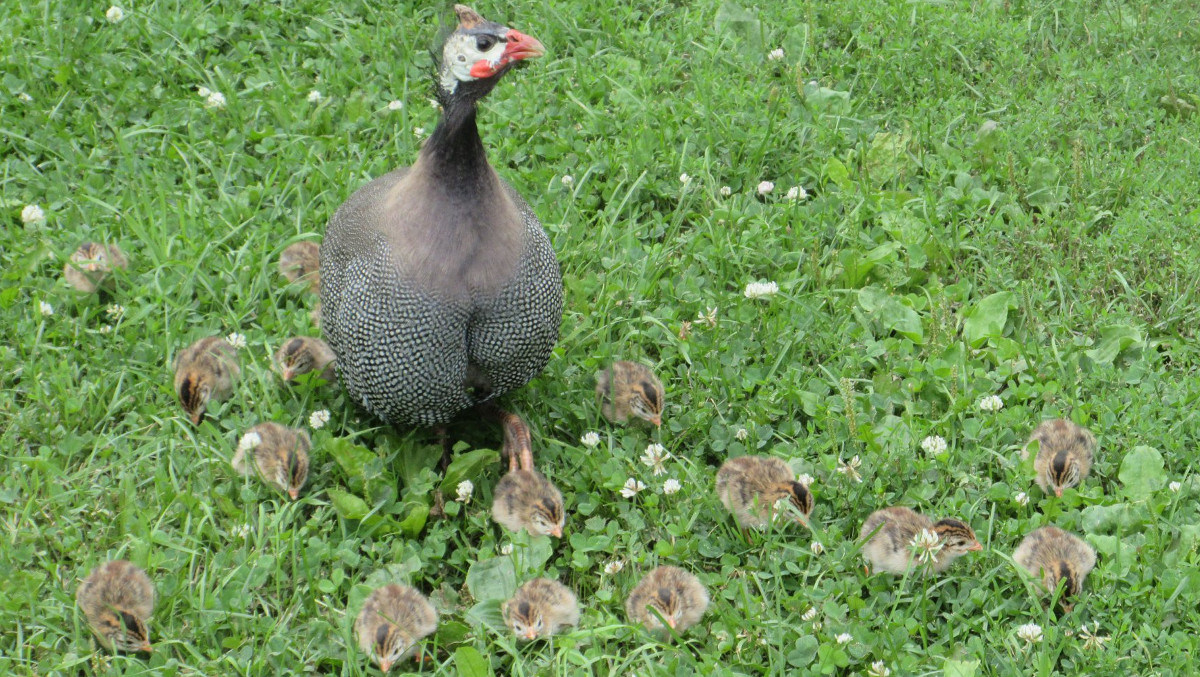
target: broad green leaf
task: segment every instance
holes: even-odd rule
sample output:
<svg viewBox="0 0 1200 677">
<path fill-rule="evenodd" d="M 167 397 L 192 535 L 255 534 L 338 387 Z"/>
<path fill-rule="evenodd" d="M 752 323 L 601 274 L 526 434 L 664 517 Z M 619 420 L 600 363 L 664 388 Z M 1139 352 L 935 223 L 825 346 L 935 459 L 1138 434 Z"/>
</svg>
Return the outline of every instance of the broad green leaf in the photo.
<svg viewBox="0 0 1200 677">
<path fill-rule="evenodd" d="M 1061 184 L 1058 168 L 1047 158 L 1039 157 L 1032 162 L 1029 172 L 1027 190 L 1025 198 L 1030 205 L 1038 207 L 1045 212 L 1050 212 L 1065 202 L 1066 188 Z"/>
<path fill-rule="evenodd" d="M 805 105 L 812 110 L 818 113 L 843 116 L 849 114 L 851 110 L 850 96 L 849 92 L 827 88 L 813 83 L 803 85 L 802 91 Z"/>
<path fill-rule="evenodd" d="M 494 599 L 478 603 L 466 612 L 464 619 L 469 623 L 476 626 L 483 625 L 498 633 L 505 634 L 510 632 L 503 619 L 502 606 L 504 600 Z"/>
<path fill-rule="evenodd" d="M 1127 454 L 1122 461 L 1118 476 L 1124 486 L 1122 491 L 1127 497 L 1137 500 L 1144 499 L 1165 487 L 1166 479 L 1162 454 L 1157 449 L 1147 446 L 1137 446 Z"/>
<path fill-rule="evenodd" d="M 881 186 L 892 180 L 905 175 L 909 166 L 913 161 L 909 154 L 914 143 L 910 132 L 904 131 L 899 133 L 887 132 L 879 132 L 871 139 L 863 154 L 863 170 L 873 185 Z"/>
<path fill-rule="evenodd" d="M 463 646 L 455 650 L 454 659 L 457 674 L 463 677 L 489 677 L 493 674 L 490 665 L 475 647 Z"/>
<path fill-rule="evenodd" d="M 417 537 L 423 529 L 427 521 L 430 510 L 426 504 L 418 502 L 410 502 L 405 505 L 409 506 L 404 519 L 399 523 L 399 527 L 405 534 L 411 538 Z"/>
<path fill-rule="evenodd" d="M 1111 364 L 1122 351 L 1134 346 L 1141 347 L 1145 342 L 1142 333 L 1137 328 L 1126 325 L 1116 325 L 1100 329 L 1100 338 L 1092 349 L 1086 350 L 1085 354 L 1098 364 Z"/>
<path fill-rule="evenodd" d="M 827 161 L 824 167 L 823 174 L 827 180 L 832 182 L 845 192 L 849 192 L 853 190 L 853 184 L 849 177 L 849 172 L 846 166 L 837 158 L 831 156 Z"/>
<path fill-rule="evenodd" d="M 498 452 L 488 449 L 478 449 L 455 457 L 446 470 L 444 479 L 441 485 L 442 494 L 448 497 L 455 496 L 458 485 L 464 480 L 481 477 L 484 468 L 497 463 L 500 457 Z"/>
<path fill-rule="evenodd" d="M 980 663 L 979 661 L 962 661 L 951 659 L 946 659 L 943 666 L 943 677 L 974 677 L 977 673 Z"/>
<path fill-rule="evenodd" d="M 511 556 L 500 556 L 472 563 L 466 577 L 466 585 L 472 596 L 479 601 L 508 599 L 513 595 L 517 587 L 516 571 Z"/>
<path fill-rule="evenodd" d="M 714 21 L 714 25 L 717 33 L 723 33 L 731 37 L 733 43 L 742 55 L 758 60 L 766 57 L 763 51 L 764 39 L 762 25 L 754 13 L 729 0 L 725 0 L 718 9 Z"/>
<path fill-rule="evenodd" d="M 1108 533 L 1129 527 L 1134 523 L 1131 517 L 1131 506 L 1125 502 L 1113 505 L 1097 505 L 1089 506 L 1082 511 L 1082 523 L 1084 531 L 1088 533 Z"/>
<path fill-rule="evenodd" d="M 323 446 L 334 459 L 352 483 L 360 483 L 365 479 L 364 466 L 371 461 L 377 460 L 377 456 L 370 450 L 365 447 L 356 444 L 345 438 L 334 438 L 327 441 Z"/>
<path fill-rule="evenodd" d="M 326 491 L 330 497 L 333 507 L 340 517 L 347 519 L 351 519 L 360 520 L 370 512 L 370 506 L 361 498 L 350 493 L 337 489 L 331 488 Z"/>
<path fill-rule="evenodd" d="M 819 642 L 816 637 L 809 635 L 804 635 L 797 639 L 794 644 L 792 649 L 786 657 L 788 664 L 796 668 L 802 668 L 810 665 L 817 653 Z"/>
<path fill-rule="evenodd" d="M 525 530 L 513 535 L 514 549 L 512 555 L 516 570 L 525 578 L 530 577 L 529 574 L 540 573 L 541 569 L 553 554 L 553 545 L 549 536 L 532 536 Z"/>
<path fill-rule="evenodd" d="M 433 470 L 441 458 L 442 452 L 440 445 L 425 445 L 423 446 L 408 446 L 401 448 L 397 459 L 399 467 L 400 476 L 405 486 L 417 483 L 423 470 Z"/>
<path fill-rule="evenodd" d="M 881 323 L 886 329 L 900 334 L 919 344 L 924 342 L 923 329 L 920 318 L 917 312 L 886 292 L 875 287 L 866 287 L 860 290 L 858 297 L 860 307 L 870 316 Z"/>
<path fill-rule="evenodd" d="M 1001 337 L 1007 320 L 1008 311 L 1013 301 L 1013 294 L 1009 292 L 999 292 L 988 296 L 968 308 L 964 314 L 965 319 L 963 329 L 964 337 L 972 347 L 980 347 L 987 339 Z"/>
</svg>

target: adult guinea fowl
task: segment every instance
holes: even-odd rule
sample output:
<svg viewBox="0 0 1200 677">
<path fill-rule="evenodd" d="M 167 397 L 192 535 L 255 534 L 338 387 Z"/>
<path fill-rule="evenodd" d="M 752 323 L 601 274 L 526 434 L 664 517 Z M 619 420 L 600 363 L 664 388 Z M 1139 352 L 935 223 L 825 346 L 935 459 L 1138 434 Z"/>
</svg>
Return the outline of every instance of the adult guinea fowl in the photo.
<svg viewBox="0 0 1200 677">
<path fill-rule="evenodd" d="M 516 63 L 545 53 L 540 41 L 484 18 L 467 6 L 455 5 L 459 25 L 445 40 L 437 73 L 438 95 L 445 112 L 414 164 L 379 177 L 354 193 L 332 216 L 319 254 L 324 334 L 336 354 L 341 379 L 353 399 L 392 425 L 442 425 L 461 412 L 523 385 L 543 371 L 558 336 L 562 310 L 562 285 L 559 267 L 548 238 L 526 201 L 490 167 L 476 125 L 476 105 Z M 518 418 L 489 406 L 486 410 L 503 417 L 506 428 L 529 438 Z"/>
</svg>

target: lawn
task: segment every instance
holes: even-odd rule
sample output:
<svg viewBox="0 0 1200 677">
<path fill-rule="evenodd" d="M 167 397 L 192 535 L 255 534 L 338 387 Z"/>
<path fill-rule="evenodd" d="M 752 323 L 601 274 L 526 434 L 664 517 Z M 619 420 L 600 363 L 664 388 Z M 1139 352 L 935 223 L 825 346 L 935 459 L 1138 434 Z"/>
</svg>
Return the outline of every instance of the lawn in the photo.
<svg viewBox="0 0 1200 677">
<path fill-rule="evenodd" d="M 406 581 L 429 595 L 442 616 L 422 663 L 407 661 L 392 673 L 487 675 L 1187 675 L 1200 647 L 1200 486 L 1194 461 L 1200 437 L 1200 248 L 1200 20 L 1191 1 L 766 2 L 755 8 L 714 0 L 519 0 L 474 8 L 542 40 L 548 55 L 507 76 L 482 106 L 479 125 L 492 163 L 533 205 L 559 253 L 566 299 L 560 342 L 544 374 L 503 401 L 530 421 L 538 464 L 565 494 L 568 519 L 562 541 L 512 536 L 489 519 L 492 488 L 502 474 L 499 429 L 467 419 L 454 426 L 459 458 L 445 476 L 435 467 L 441 449 L 430 431 L 381 427 L 330 384 L 283 385 L 269 358 L 287 336 L 318 334 L 308 314 L 315 298 L 280 278 L 275 262 L 288 243 L 321 239 L 328 217 L 359 185 L 413 159 L 438 120 L 429 71 L 442 8 L 407 1 L 135 2 L 110 22 L 107 3 L 40 1 L 0 7 L 0 525 L 0 673 L 16 675 L 379 675 L 352 639 L 353 615 L 374 586 Z M 892 503 L 969 522 L 985 546 L 935 578 L 865 575 L 856 537 L 866 515 Z M 142 565 L 158 585 L 150 655 L 112 655 L 99 648 L 74 604 L 76 586 L 99 562 L 123 557 Z M 813 479 L 813 529 L 792 524 L 743 534 L 715 497 L 714 472 L 728 456 L 774 454 Z M 306 427 L 320 409 L 332 420 L 315 430 L 311 479 L 297 502 L 229 468 L 240 434 L 262 420 Z M 1100 557 L 1071 613 L 1048 605 L 1010 558 L 1022 536 L 1045 523 L 1082 535 Z M 666 641 L 627 624 L 622 601 L 643 574 L 661 563 L 697 573 L 714 601 L 698 627 Z M 196 338 L 240 333 L 243 376 L 232 398 L 194 428 L 172 393 L 171 359 Z M 1061 498 L 1043 495 L 1018 453 L 1035 424 L 1063 416 L 1090 427 L 1100 442 L 1093 475 Z M 499 605 L 516 583 L 542 573 L 573 588 L 584 605 L 579 628 L 548 641 L 520 643 L 499 624 Z M 653 364 L 667 388 L 663 428 L 607 423 L 593 399 L 593 374 L 614 358 Z M 85 240 L 118 242 L 131 261 L 106 290 L 82 295 L 61 279 L 68 256 Z M 660 476 L 640 459 L 655 442 L 672 454 Z M 452 500 L 465 477 L 476 487 L 469 504 Z M 631 499 L 619 492 L 630 477 L 647 486 Z M 1040 642 L 1016 631 L 1037 623 Z"/>
</svg>

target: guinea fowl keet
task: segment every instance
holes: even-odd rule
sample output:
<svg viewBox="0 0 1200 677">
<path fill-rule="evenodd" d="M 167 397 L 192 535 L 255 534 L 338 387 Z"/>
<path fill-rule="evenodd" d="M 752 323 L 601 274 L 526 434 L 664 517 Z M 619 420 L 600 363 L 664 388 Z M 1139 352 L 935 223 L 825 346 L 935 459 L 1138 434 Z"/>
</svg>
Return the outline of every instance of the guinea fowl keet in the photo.
<svg viewBox="0 0 1200 677">
<path fill-rule="evenodd" d="M 619 423 L 625 423 L 631 415 L 651 423 L 656 426 L 661 426 L 664 403 L 664 390 L 660 380 L 649 367 L 636 362 L 626 361 L 616 361 L 612 365 L 596 374 L 596 395 L 601 404 L 602 413 L 608 420 Z"/>
<path fill-rule="evenodd" d="M 420 592 L 406 585 L 390 584 L 374 590 L 367 598 L 355 622 L 355 631 L 360 648 L 379 664 L 381 670 L 386 673 L 396 664 L 415 652 L 418 642 L 434 632 L 437 628 L 438 616 L 436 610 Z"/>
<path fill-rule="evenodd" d="M 461 412 L 523 385 L 543 371 L 558 337 L 562 306 L 561 274 L 554 252 L 540 222 L 523 199 L 490 167 L 476 125 L 476 105 L 516 63 L 545 53 L 539 41 L 482 17 L 466 6 L 455 5 L 458 25 L 442 46 L 437 91 L 445 112 L 414 164 L 379 177 L 353 194 L 330 219 L 320 250 L 321 326 L 336 355 L 341 379 L 353 401 L 388 422 L 399 425 L 442 425 Z"/>
<path fill-rule="evenodd" d="M 155 600 L 155 589 L 153 583 L 143 569 L 125 560 L 107 561 L 95 569 L 79 586 L 76 596 L 77 602 L 95 635 L 107 649 L 127 652 L 152 651 L 146 622 L 153 611 Z"/>
<path fill-rule="evenodd" d="M 794 475 L 785 462 L 778 458 L 763 456 L 743 456 L 727 460 L 717 473 L 716 486 L 718 495 L 723 505 L 732 512 L 739 525 L 746 527 L 760 528 L 769 524 L 776 515 L 790 513 L 785 505 L 776 506 L 777 502 L 788 501 L 798 510 L 797 520 L 805 521 L 813 508 L 813 496 L 804 484 L 795 481 Z"/>
<path fill-rule="evenodd" d="M 236 350 L 224 337 L 212 336 L 197 341 L 179 353 L 175 363 L 174 389 L 179 400 L 194 425 L 199 425 L 211 402 L 228 398 L 232 392 L 234 384 L 241 374 Z"/>
<path fill-rule="evenodd" d="M 1096 442 L 1094 435 L 1087 429 L 1069 420 L 1063 419 L 1053 419 L 1044 422 L 1035 429 L 1022 453 L 1023 460 L 1028 457 L 1029 445 L 1036 440 L 1039 448 L 1034 463 L 1037 483 L 1045 494 L 1053 493 L 1058 497 L 1062 496 L 1064 490 L 1079 485 L 1088 475 L 1093 464 Z"/>
<path fill-rule="evenodd" d="M 865 520 L 860 533 L 863 555 L 877 570 L 895 574 L 903 574 L 916 567 L 922 567 L 922 571 L 939 573 L 948 568 L 954 560 L 968 552 L 981 550 L 982 546 L 969 525 L 959 519 L 947 518 L 936 522 L 904 506 L 892 506 L 874 512 Z"/>
<path fill-rule="evenodd" d="M 1014 552 L 1013 559 L 1031 574 L 1039 579 L 1044 588 L 1053 595 L 1061 581 L 1063 588 L 1060 604 L 1065 612 L 1072 611 L 1074 600 L 1081 590 L 1085 579 L 1097 563 L 1095 550 L 1080 538 L 1054 526 L 1044 526 L 1028 534 Z"/>
</svg>

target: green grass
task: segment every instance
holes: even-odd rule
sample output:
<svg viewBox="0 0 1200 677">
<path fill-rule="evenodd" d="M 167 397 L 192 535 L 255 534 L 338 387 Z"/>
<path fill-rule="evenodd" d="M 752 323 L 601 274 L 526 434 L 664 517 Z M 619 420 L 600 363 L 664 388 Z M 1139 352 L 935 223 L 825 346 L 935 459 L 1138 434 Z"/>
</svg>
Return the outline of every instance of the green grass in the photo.
<svg viewBox="0 0 1200 677">
<path fill-rule="evenodd" d="M 1198 438 L 1200 279 L 1199 23 L 1192 3 L 1091 1 L 770 3 L 748 13 L 716 2 L 527 0 L 476 9 L 542 39 L 549 55 L 504 81 L 485 103 L 480 125 L 494 165 L 536 208 L 559 253 L 567 293 L 561 341 L 544 375 L 505 401 L 531 421 L 539 462 L 567 496 L 567 537 L 558 543 L 520 541 L 512 559 L 496 556 L 512 540 L 487 515 L 499 462 L 474 469 L 475 500 L 428 521 L 437 448 L 428 432 L 379 428 L 334 388 L 281 386 L 268 357 L 285 336 L 312 332 L 309 296 L 281 284 L 274 261 L 289 242 L 320 237 L 331 212 L 366 180 L 412 160 L 437 118 L 427 75 L 436 14 L 423 3 L 302 0 L 281 3 L 171 2 L 130 3 L 120 24 L 105 22 L 106 3 L 5 3 L 0 12 L 0 367 L 0 673 L 19 675 L 172 675 L 379 674 L 351 641 L 352 610 L 377 583 L 404 579 L 432 596 L 442 615 L 425 674 L 862 674 L 880 660 L 896 675 L 1186 674 L 1197 656 L 1200 522 L 1194 460 Z M 854 538 L 869 512 L 895 502 L 969 520 L 986 546 L 934 580 L 864 577 Z M 774 453 L 816 478 L 814 525 L 742 535 L 714 497 L 713 475 L 725 457 Z M 158 584 L 153 656 L 112 656 L 98 650 L 73 602 L 77 582 L 101 561 L 122 556 L 143 565 Z M 313 410 L 330 409 L 334 420 L 314 435 L 314 472 L 296 504 L 228 468 L 240 433 L 263 419 L 304 426 Z M 1066 616 L 1044 606 L 1008 558 L 1024 533 L 1047 522 L 1084 535 L 1101 553 L 1077 607 Z M 665 562 L 697 572 L 715 600 L 704 621 L 680 640 L 664 643 L 626 625 L 622 600 L 644 571 Z M 237 331 L 248 337 L 237 395 L 194 429 L 172 397 L 170 358 L 195 338 Z M 522 579 L 542 571 L 576 589 L 585 607 L 580 628 L 549 643 L 519 644 L 495 626 L 501 576 L 514 565 Z M 1090 426 L 1101 442 L 1095 474 L 1061 499 L 1043 497 L 1016 453 L 1035 423 L 1064 415 Z M 665 378 L 668 406 L 662 431 L 605 424 L 592 400 L 592 374 L 612 357 L 646 360 Z M 65 258 L 85 239 L 116 240 L 132 258 L 111 292 L 82 297 L 60 280 Z M 685 490 L 667 497 L 638 456 L 656 440 L 675 456 L 667 467 Z M 474 451 L 498 446 L 499 431 L 467 421 L 455 429 Z M 751 301 L 741 291 L 759 279 L 778 282 L 778 295 Z M 1030 647 L 1015 636 L 1021 624 L 1040 623 L 1046 638 Z M 1078 628 L 1095 622 L 1109 642 L 1087 649 Z M 949 451 L 930 457 L 918 445 L 927 434 L 945 437 Z M 864 482 L 854 483 L 835 468 L 857 454 Z M 629 476 L 650 486 L 632 501 L 616 493 Z M 197 86 L 223 92 L 227 107 L 208 110 Z M 41 205 L 47 224 L 22 224 L 24 205 Z M 980 412 L 979 399 L 1001 395 L 1002 411 Z M 801 203 L 783 198 L 794 184 L 811 195 Z M 588 430 L 601 433 L 595 451 L 578 442 Z M 614 557 L 627 563 L 615 576 L 601 573 Z M 696 320 L 715 307 L 715 327 Z"/>
</svg>

